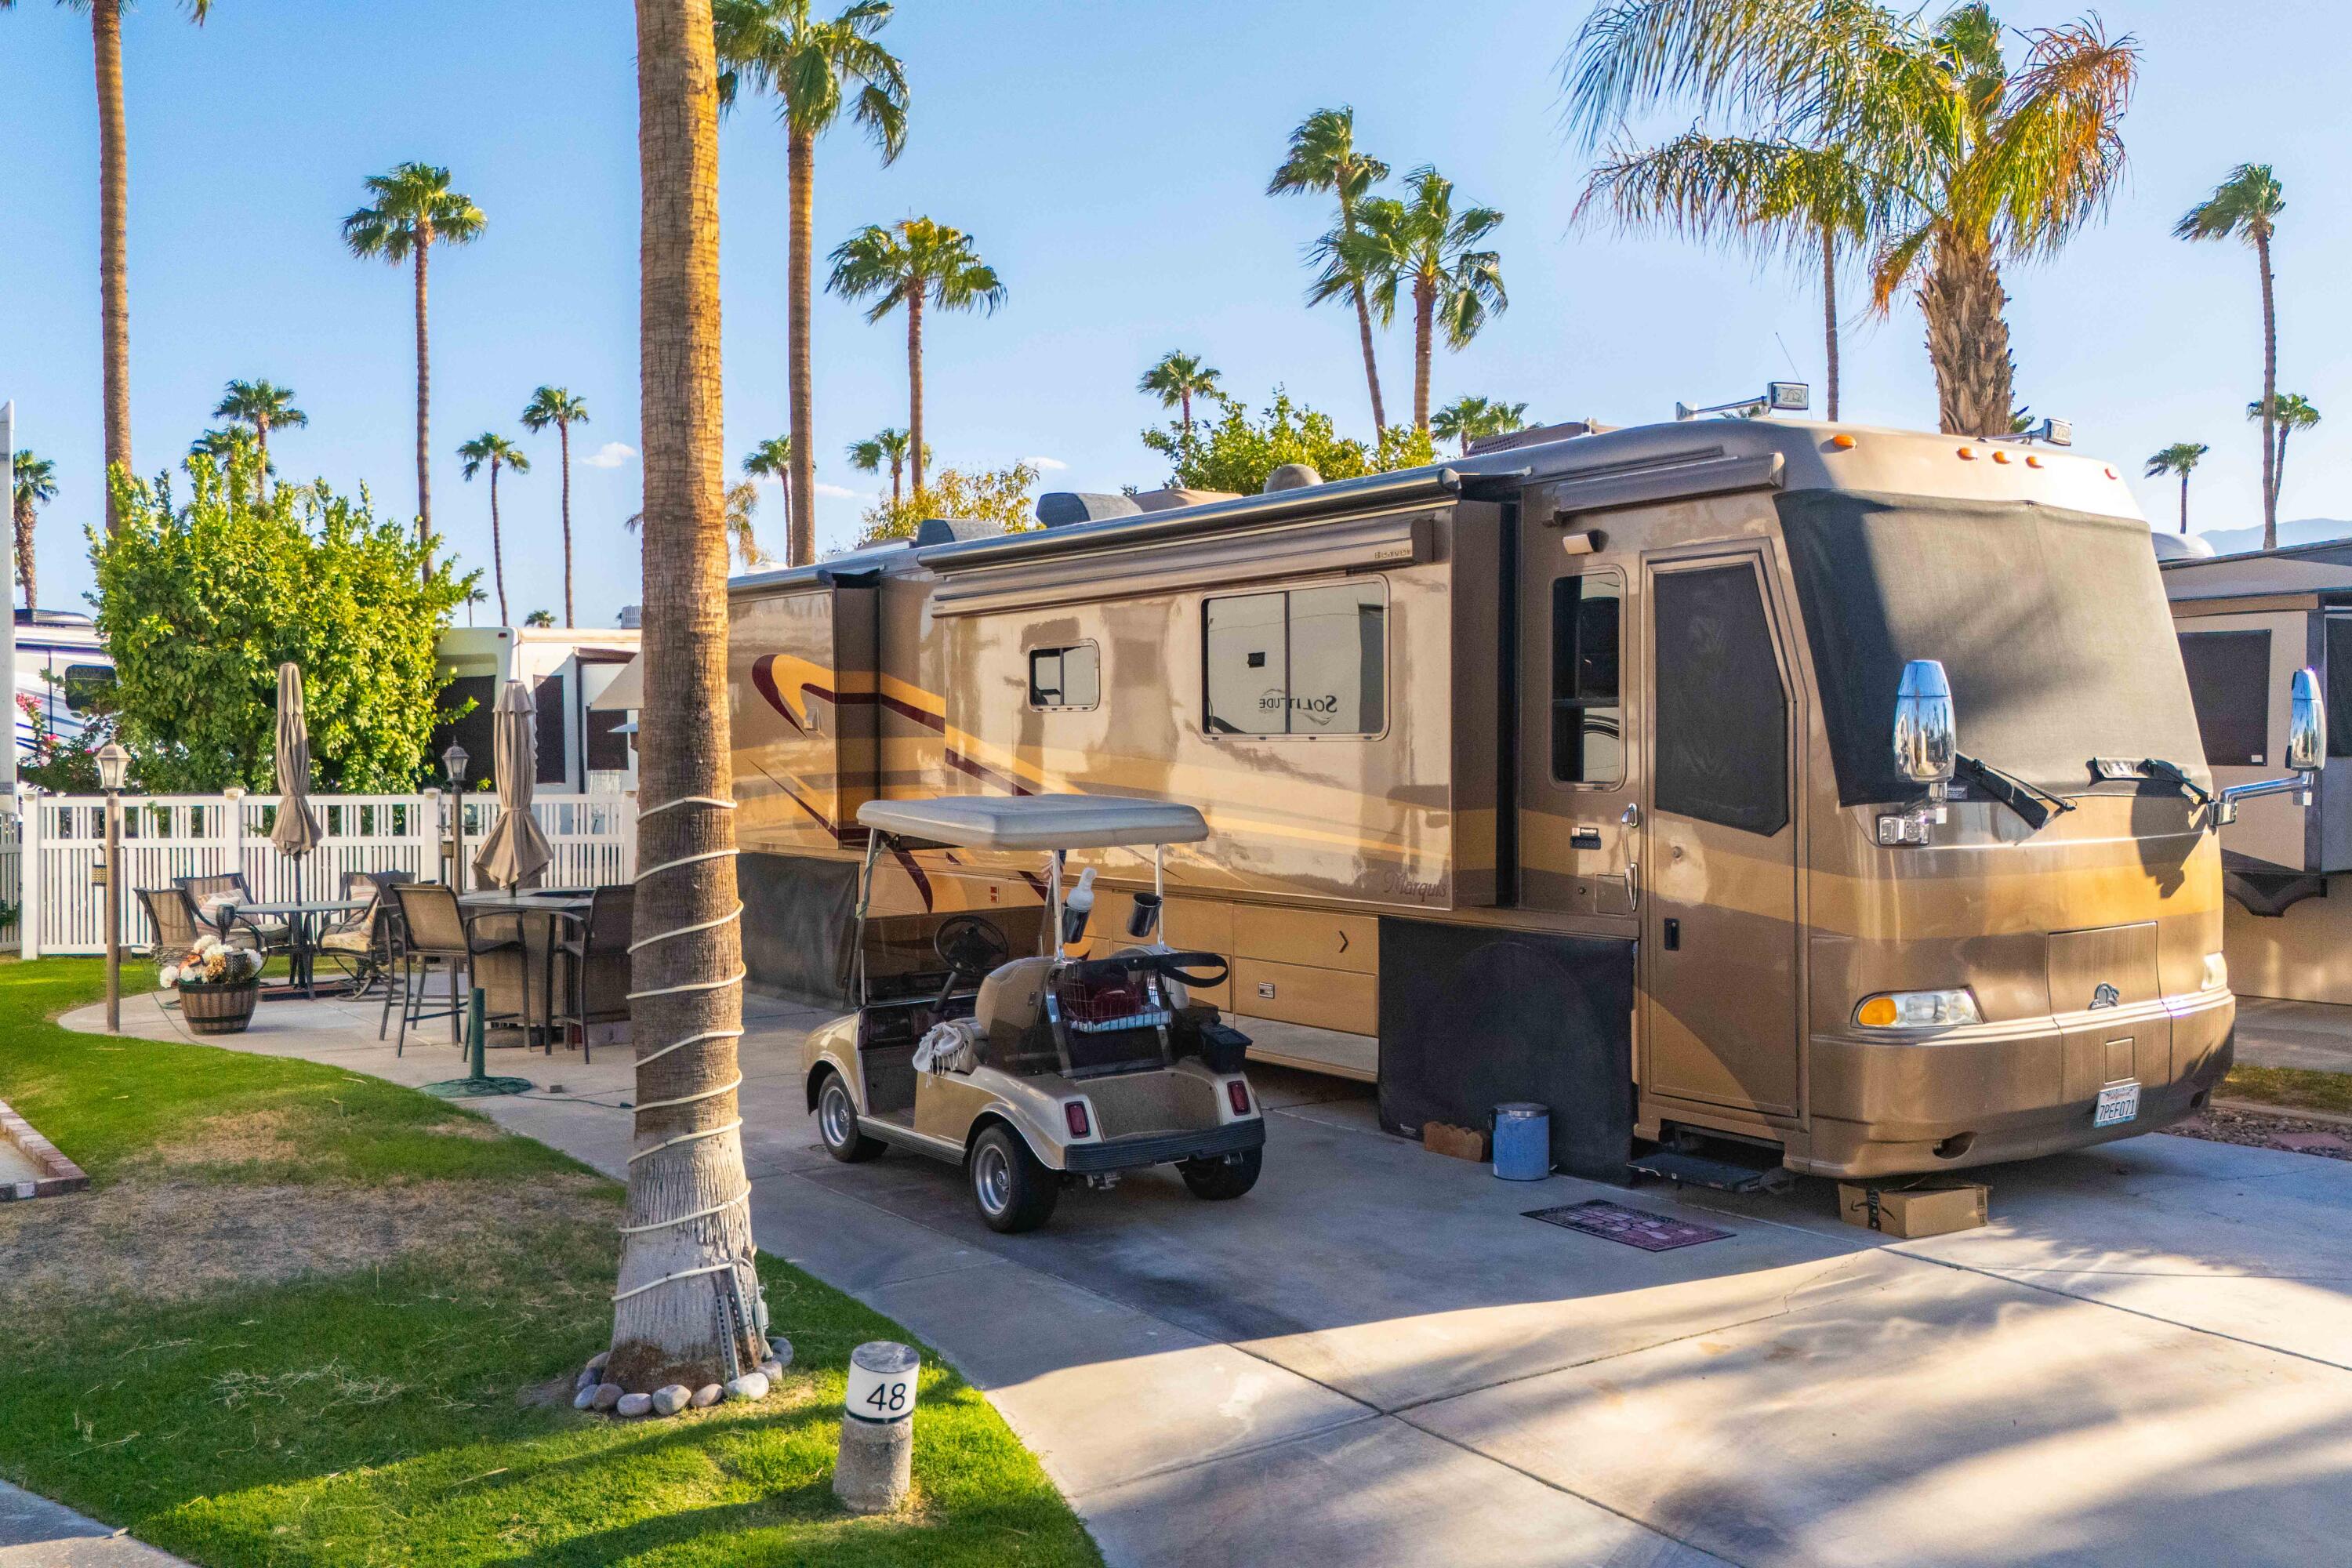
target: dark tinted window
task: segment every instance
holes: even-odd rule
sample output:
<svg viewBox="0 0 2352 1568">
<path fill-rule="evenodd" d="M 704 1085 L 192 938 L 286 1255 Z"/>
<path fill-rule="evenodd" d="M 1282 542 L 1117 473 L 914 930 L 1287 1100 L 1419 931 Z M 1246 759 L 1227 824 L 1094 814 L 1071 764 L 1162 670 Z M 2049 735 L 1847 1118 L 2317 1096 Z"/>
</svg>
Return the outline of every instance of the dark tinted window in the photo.
<svg viewBox="0 0 2352 1568">
<path fill-rule="evenodd" d="M 1552 590 L 1552 776 L 1560 782 L 1615 784 L 1623 779 L 1619 668 L 1622 641 L 1622 582 L 1615 572 L 1557 578 Z"/>
<path fill-rule="evenodd" d="M 1768 836 L 1780 830 L 1789 820 L 1787 766 L 1787 699 L 1780 679 L 1771 637 L 1753 570 L 1744 564 L 1661 574 L 1653 590 L 1655 636 L 1655 803 L 1659 810 Z"/>
<path fill-rule="evenodd" d="M 117 677 L 111 665 L 70 664 L 66 667 L 62 685 L 67 708 L 79 714 L 88 709 L 95 700 L 110 691 Z"/>
<path fill-rule="evenodd" d="M 2267 630 L 2184 633 L 2179 638 L 2207 763 L 2218 766 L 2265 766 L 2271 634 Z"/>
<path fill-rule="evenodd" d="M 1042 709 L 1091 709 L 1098 703 L 1100 692 L 1099 651 L 1095 644 L 1088 643 L 1062 647 L 1031 649 L 1029 656 L 1029 705 Z"/>
<path fill-rule="evenodd" d="M 566 781 L 564 695 L 566 683 L 559 675 L 542 678 L 534 689 L 537 783 L 562 784 Z M 482 771 L 482 761 L 478 759 L 474 765 L 477 772 Z"/>
<path fill-rule="evenodd" d="M 2329 756 L 2352 756 L 2352 616 L 2330 616 L 2326 622 L 2326 699 L 2327 705 L 2328 752 Z"/>
</svg>

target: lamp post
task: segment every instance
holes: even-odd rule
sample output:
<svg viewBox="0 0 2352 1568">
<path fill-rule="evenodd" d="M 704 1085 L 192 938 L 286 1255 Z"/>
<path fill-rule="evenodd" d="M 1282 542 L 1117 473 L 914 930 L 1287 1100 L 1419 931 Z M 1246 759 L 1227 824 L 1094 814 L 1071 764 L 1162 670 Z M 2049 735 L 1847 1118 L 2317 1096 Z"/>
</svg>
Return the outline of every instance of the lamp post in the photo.
<svg viewBox="0 0 2352 1568">
<path fill-rule="evenodd" d="M 118 743 L 110 741 L 94 754 L 106 800 L 105 830 L 106 1003 L 108 1032 L 120 1033 L 121 991 L 121 930 L 122 916 L 121 847 L 121 793 L 126 783 L 131 753 Z"/>
<path fill-rule="evenodd" d="M 450 786 L 453 805 L 453 826 L 454 843 L 451 885 L 461 894 L 464 890 L 464 876 L 465 809 L 464 790 L 470 757 L 462 746 L 454 741 L 442 755 L 442 760 Z"/>
</svg>

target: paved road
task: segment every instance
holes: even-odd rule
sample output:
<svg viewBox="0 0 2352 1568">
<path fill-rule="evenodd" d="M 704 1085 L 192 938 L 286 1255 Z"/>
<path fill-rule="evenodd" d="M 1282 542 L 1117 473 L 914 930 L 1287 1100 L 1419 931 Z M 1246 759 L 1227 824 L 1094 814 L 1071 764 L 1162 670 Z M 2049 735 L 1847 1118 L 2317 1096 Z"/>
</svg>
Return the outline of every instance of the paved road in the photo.
<svg viewBox="0 0 2352 1568">
<path fill-rule="evenodd" d="M 1066 1198 L 1047 1232 L 998 1238 L 972 1218 L 954 1170 L 899 1155 L 849 1168 L 824 1158 L 805 1111 L 795 1047 L 818 1013 L 758 1002 L 744 1045 L 746 1138 L 760 1243 L 899 1319 L 983 1388 L 1081 1511 L 1114 1564 L 1604 1563 L 1615 1565 L 2250 1564 L 2338 1561 L 2352 1530 L 2352 1165 L 2158 1135 L 1992 1173 L 1994 1224 L 1961 1236 L 1897 1244 L 1838 1223 L 1827 1183 L 1769 1199 L 1626 1194 L 1563 1178 L 1522 1187 L 1379 1133 L 1362 1090 L 1303 1076 L 1260 1074 L 1271 1120 L 1266 1179 L 1241 1204 L 1201 1205 L 1160 1173 Z M 629 1064 L 618 1050 L 582 1061 L 500 1052 L 493 1068 L 566 1090 L 483 1103 L 500 1121 L 618 1174 L 625 1151 Z M 313 1058 L 414 1084 L 457 1070 L 440 1040 L 395 1061 L 365 1012 L 287 1002 L 231 1047 Z M 1524 1210 L 1605 1196 L 1720 1226 L 1727 1238 L 1651 1255 L 1521 1217 Z M 171 1028 L 142 1002 L 125 1021 L 146 1034 Z"/>
<path fill-rule="evenodd" d="M 113 1528 L 0 1480 L 0 1568 L 188 1568 L 183 1560 L 121 1534 Z"/>
<path fill-rule="evenodd" d="M 2352 1006 L 2243 996 L 2240 997 L 2236 1040 L 2236 1059 L 2251 1065 L 2352 1073 Z"/>
</svg>

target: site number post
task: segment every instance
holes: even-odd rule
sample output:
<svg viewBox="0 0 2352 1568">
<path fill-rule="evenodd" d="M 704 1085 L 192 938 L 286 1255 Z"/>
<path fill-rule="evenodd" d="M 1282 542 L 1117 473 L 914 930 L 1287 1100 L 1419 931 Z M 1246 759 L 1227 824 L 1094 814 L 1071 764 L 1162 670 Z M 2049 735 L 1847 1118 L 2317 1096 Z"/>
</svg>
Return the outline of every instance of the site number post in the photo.
<svg viewBox="0 0 2352 1568">
<path fill-rule="evenodd" d="M 852 1511 L 870 1513 L 891 1510 L 903 1503 L 910 1487 L 912 1432 L 920 1367 L 919 1354 L 907 1345 L 891 1342 L 869 1342 L 853 1352 L 848 1371 L 835 1488 L 836 1495 Z"/>
</svg>

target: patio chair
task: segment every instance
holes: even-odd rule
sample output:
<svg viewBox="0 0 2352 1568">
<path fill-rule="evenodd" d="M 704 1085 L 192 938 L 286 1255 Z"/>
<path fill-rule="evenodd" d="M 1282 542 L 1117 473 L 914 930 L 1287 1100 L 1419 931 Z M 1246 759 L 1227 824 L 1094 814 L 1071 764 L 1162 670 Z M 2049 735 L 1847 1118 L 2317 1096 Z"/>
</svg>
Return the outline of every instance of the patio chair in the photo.
<svg viewBox="0 0 2352 1568">
<path fill-rule="evenodd" d="M 407 882 L 391 887 L 400 910 L 399 963 L 402 1017 L 394 1054 L 402 1055 L 409 1025 L 448 1016 L 453 1041 L 463 1045 L 458 1020 L 466 1009 L 459 976 L 471 977 L 479 959 L 509 950 L 520 955 L 527 976 L 529 955 L 516 915 L 496 910 L 467 916 L 459 903 L 455 890 L 444 884 Z M 450 980 L 450 1006 L 440 1011 L 425 1008 L 425 994 L 437 968 Z M 496 1021 L 520 1020 L 527 1037 L 530 1026 L 529 986 L 525 984 L 523 1010 L 495 1015 Z"/>
<path fill-rule="evenodd" d="M 213 924 L 200 921 L 184 890 L 176 886 L 167 888 L 133 889 L 147 916 L 154 935 L 150 952 L 158 962 L 184 956 L 203 935 L 219 935 Z M 233 926 L 226 945 L 242 947 L 258 946 L 252 933 L 239 926 Z"/>
<path fill-rule="evenodd" d="M 366 900 L 366 907 L 341 918 L 320 935 L 317 948 L 352 972 L 360 995 L 388 974 L 392 963 L 393 900 L 384 895 L 392 885 L 414 880 L 414 873 L 397 868 L 373 872 L 343 872 L 341 893 L 342 901 Z"/>
<path fill-rule="evenodd" d="M 242 872 L 228 872 L 175 878 L 175 884 L 185 897 L 201 926 L 220 934 L 218 911 L 224 904 L 249 904 L 257 901 Z M 290 930 L 285 920 L 236 915 L 230 923 L 229 931 L 249 936 L 253 947 L 266 954 L 282 953 L 290 950 Z"/>
<path fill-rule="evenodd" d="M 559 1031 L 568 1037 L 571 1026 L 579 1026 L 584 1063 L 592 1059 L 586 1034 L 589 1025 L 629 1019 L 627 960 L 633 923 L 634 884 L 596 887 L 586 913 L 562 916 L 562 931 L 548 950 L 547 996 L 556 996 L 555 968 L 559 953 L 565 959 L 567 972 L 562 1010 L 557 1012 L 551 999 L 549 1052 Z"/>
</svg>

